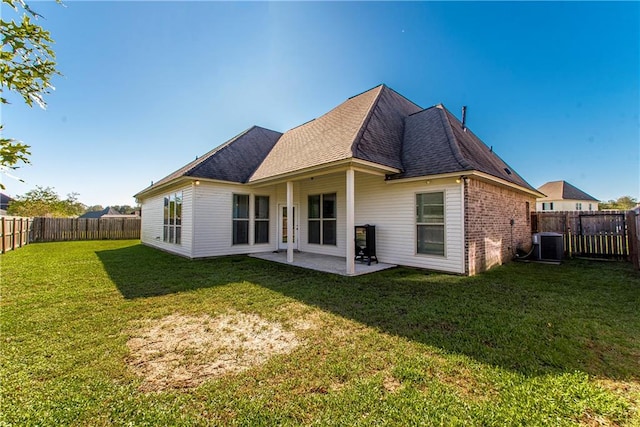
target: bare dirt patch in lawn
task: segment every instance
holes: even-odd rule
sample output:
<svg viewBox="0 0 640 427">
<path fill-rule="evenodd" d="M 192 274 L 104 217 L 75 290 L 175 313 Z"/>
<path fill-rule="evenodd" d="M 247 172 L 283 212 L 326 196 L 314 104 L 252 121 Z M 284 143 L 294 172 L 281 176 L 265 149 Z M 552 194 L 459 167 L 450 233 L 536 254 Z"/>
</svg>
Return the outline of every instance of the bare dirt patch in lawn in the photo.
<svg viewBox="0 0 640 427">
<path fill-rule="evenodd" d="M 300 343 L 295 334 L 284 330 L 280 324 L 268 321 L 258 315 L 234 312 L 213 318 L 205 314 L 198 317 L 174 314 L 155 321 L 146 323 L 131 333 L 132 336 L 127 343 L 130 350 L 130 355 L 127 361 L 134 371 L 143 378 L 141 389 L 145 391 L 157 391 L 173 388 L 187 388 L 197 386 L 209 379 L 227 374 L 240 372 L 264 363 L 274 355 L 291 353 Z"/>
</svg>

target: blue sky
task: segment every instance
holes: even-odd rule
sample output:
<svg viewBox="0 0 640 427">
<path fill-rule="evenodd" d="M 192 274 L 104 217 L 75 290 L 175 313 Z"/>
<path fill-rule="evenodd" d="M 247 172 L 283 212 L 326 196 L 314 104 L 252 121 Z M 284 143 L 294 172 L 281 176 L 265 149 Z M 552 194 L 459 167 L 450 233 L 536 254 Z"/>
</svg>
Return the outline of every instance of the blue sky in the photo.
<svg viewBox="0 0 640 427">
<path fill-rule="evenodd" d="M 53 34 L 60 76 L 54 79 L 55 91 L 47 97 L 48 110 L 25 107 L 17 97 L 9 97 L 13 104 L 1 107 L 6 136 L 18 138 L 32 146 L 32 163 L 14 172 L 25 184 L 3 175 L 6 193 L 16 196 L 38 186 L 51 186 L 63 197 L 75 191 L 86 205 L 135 204 L 132 195 L 254 124 L 283 131 L 323 114 L 351 96 L 383 83 L 425 108 L 441 102 L 459 117 L 462 105 L 468 106 L 467 126 L 536 188 L 550 180 L 566 180 L 602 201 L 625 195 L 640 197 L 640 3 L 552 2 L 409 2 L 401 3 L 335 2 L 319 3 L 297 2 L 259 3 L 201 2 L 66 2 L 66 8 L 51 2 L 32 2 L 32 7 L 46 18 L 37 21 Z M 2 4 L 3 19 L 11 17 L 11 10 Z"/>
</svg>

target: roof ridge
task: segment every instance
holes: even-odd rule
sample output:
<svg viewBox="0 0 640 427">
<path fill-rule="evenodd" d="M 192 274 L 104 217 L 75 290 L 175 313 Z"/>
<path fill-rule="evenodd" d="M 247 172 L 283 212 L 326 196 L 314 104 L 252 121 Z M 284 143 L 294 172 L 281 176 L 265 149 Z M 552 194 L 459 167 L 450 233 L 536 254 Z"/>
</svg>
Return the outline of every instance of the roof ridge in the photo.
<svg viewBox="0 0 640 427">
<path fill-rule="evenodd" d="M 449 142 L 449 146 L 456 160 L 462 168 L 473 168 L 471 164 L 464 158 L 461 151 L 449 120 L 446 107 L 441 103 L 440 103 L 435 106 L 440 112 L 440 116 L 444 126 L 446 135 Z"/>
<path fill-rule="evenodd" d="M 441 108 L 439 107 L 443 105 L 441 104 L 437 104 L 426 108 L 422 108 L 422 109 L 414 113 L 409 114 L 407 117 L 413 116 L 429 110 L 435 108 Z M 416 103 L 415 105 L 417 105 Z"/>
<path fill-rule="evenodd" d="M 360 139 L 361 139 L 373 115 L 373 111 L 374 111 L 381 97 L 383 90 L 386 86 L 382 84 L 373 88 L 380 88 L 377 95 L 376 95 L 358 129 L 358 131 L 354 137 L 351 142 L 351 152 L 353 157 L 356 157 Z M 369 92 L 367 91 L 362 93 Z"/>
<path fill-rule="evenodd" d="M 347 98 L 347 100 L 349 100 L 357 97 L 363 94 L 373 90 L 380 87 L 385 87 L 387 86 L 383 83 L 382 83 L 368 89 L 357 94 Z"/>
</svg>

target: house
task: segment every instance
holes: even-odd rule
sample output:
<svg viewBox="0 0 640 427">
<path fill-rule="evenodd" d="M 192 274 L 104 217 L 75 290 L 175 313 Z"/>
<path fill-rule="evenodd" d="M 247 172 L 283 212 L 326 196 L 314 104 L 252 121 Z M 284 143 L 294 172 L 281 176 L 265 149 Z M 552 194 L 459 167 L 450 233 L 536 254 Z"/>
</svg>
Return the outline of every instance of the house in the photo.
<svg viewBox="0 0 640 427">
<path fill-rule="evenodd" d="M 0 193 L 0 216 L 5 216 L 9 205 L 14 199 L 11 197 L 2 193 Z"/>
<path fill-rule="evenodd" d="M 96 211 L 86 212 L 78 218 L 94 219 L 101 218 L 125 218 L 123 217 L 129 218 L 134 216 L 130 214 L 122 214 L 118 211 L 111 207 L 107 207 L 100 211 Z"/>
<path fill-rule="evenodd" d="M 135 195 L 142 207 L 141 241 L 145 244 L 190 258 L 278 251 L 286 251 L 288 261 L 292 263 L 297 251 L 344 257 L 347 274 L 354 274 L 354 226 L 368 224 L 376 226 L 377 257 L 381 262 L 472 275 L 511 259 L 518 247 L 525 249 L 531 246 L 530 215 L 540 194 L 502 160 L 441 104 L 424 109 L 384 84 L 350 98 L 322 116 L 282 133 L 254 126 Z"/>
<path fill-rule="evenodd" d="M 545 183 L 537 190 L 547 196 L 538 198 L 536 202 L 536 210 L 544 212 L 551 211 L 598 211 L 598 200 L 576 187 L 565 181 L 553 181 Z"/>
</svg>

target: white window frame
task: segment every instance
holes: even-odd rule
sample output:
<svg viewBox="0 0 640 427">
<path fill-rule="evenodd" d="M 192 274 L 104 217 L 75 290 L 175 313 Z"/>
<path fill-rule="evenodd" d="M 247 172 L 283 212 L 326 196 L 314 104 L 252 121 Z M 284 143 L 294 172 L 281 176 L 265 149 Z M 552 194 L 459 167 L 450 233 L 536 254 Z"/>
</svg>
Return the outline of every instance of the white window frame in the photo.
<svg viewBox="0 0 640 427">
<path fill-rule="evenodd" d="M 232 232 L 231 241 L 232 245 L 248 245 L 250 238 L 249 231 L 250 233 L 250 195 L 242 193 L 232 193 L 232 226 L 231 230 Z M 235 206 L 236 202 L 236 197 L 247 197 L 247 217 L 236 217 L 236 210 Z M 246 234 L 247 238 L 246 242 L 235 242 L 236 233 L 234 231 L 235 224 L 241 222 L 246 223 L 247 230 Z"/>
<path fill-rule="evenodd" d="M 269 227 L 271 210 L 270 205 L 270 197 L 267 195 L 254 195 L 254 222 L 253 226 L 254 230 L 254 244 L 268 244 L 270 241 L 270 225 Z M 262 223 L 267 223 L 267 240 L 264 242 L 257 242 L 257 235 L 258 237 L 257 228 L 257 224 Z M 267 218 L 258 218 L 258 205 L 257 200 L 260 198 L 266 198 L 267 204 Z"/>
<path fill-rule="evenodd" d="M 447 221 L 446 206 L 447 195 L 445 190 L 439 191 L 423 191 L 414 193 L 414 219 L 415 227 L 414 250 L 416 255 L 421 256 L 435 257 L 442 258 L 446 258 L 447 252 L 447 229 L 446 225 Z M 418 222 L 418 196 L 425 194 L 438 194 L 442 194 L 443 202 L 442 201 L 443 216 L 442 214 L 443 219 L 442 223 L 428 222 Z M 419 226 L 442 226 L 443 236 L 442 253 L 427 253 L 419 251 Z M 426 205 L 422 205 L 423 213 L 424 216 L 424 209 Z"/>
<path fill-rule="evenodd" d="M 332 192 L 330 193 L 312 194 L 308 194 L 307 199 L 307 243 L 310 244 L 316 245 L 337 246 L 338 242 L 337 229 L 338 205 L 338 197 L 337 192 Z M 325 196 L 334 196 L 335 212 L 333 218 L 324 218 L 324 200 Z M 330 221 L 334 223 L 334 243 L 325 243 L 324 238 L 324 227 L 326 223 Z M 312 221 L 316 221 L 320 223 L 319 236 L 319 242 L 310 242 L 310 224 Z M 315 218 L 310 217 L 310 197 L 319 197 L 320 202 L 319 205 L 319 217 Z"/>
<path fill-rule="evenodd" d="M 163 196 L 163 242 L 177 245 L 181 245 L 182 214 L 183 206 L 183 191 L 177 191 Z"/>
</svg>

